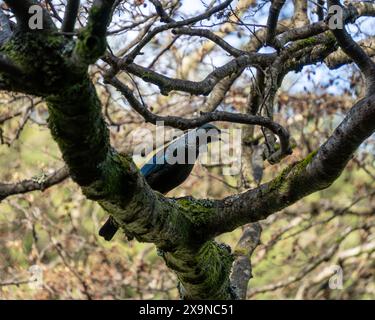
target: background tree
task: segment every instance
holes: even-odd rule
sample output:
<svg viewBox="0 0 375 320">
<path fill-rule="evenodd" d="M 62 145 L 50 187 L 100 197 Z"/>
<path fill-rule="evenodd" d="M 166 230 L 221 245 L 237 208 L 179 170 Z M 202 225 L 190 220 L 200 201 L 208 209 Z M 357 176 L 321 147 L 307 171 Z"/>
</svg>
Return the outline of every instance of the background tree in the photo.
<svg viewBox="0 0 375 320">
<path fill-rule="evenodd" d="M 1 221 L 2 247 L 1 294 L 7 297 L 31 294 L 12 287 L 29 281 L 13 275 L 30 264 L 43 265 L 48 270 L 41 297 L 78 297 L 93 298 L 140 296 L 176 297 L 175 280 L 158 268 L 150 270 L 151 256 L 146 263 L 149 247 L 132 261 L 139 248 L 131 241 L 134 251 L 123 261 L 124 245 L 105 245 L 95 234 L 104 220 L 102 209 L 116 220 L 128 238 L 156 245 L 167 267 L 176 273 L 179 295 L 186 299 L 216 298 L 227 299 L 252 297 L 271 292 L 286 297 L 373 297 L 373 190 L 373 146 L 371 140 L 360 146 L 374 132 L 374 39 L 369 32 L 375 7 L 372 2 L 348 1 L 343 8 L 343 24 L 356 23 L 357 29 L 349 34 L 345 29 L 329 29 L 330 15 L 326 9 L 340 1 L 234 1 L 194 2 L 198 12 L 183 1 L 66 1 L 31 1 L 4 1 L 1 17 L 2 25 L 0 71 L 3 106 L 1 119 L 2 167 L 9 169 L 2 174 L 4 180 L 19 180 L 38 166 L 44 170 L 59 166 L 57 146 L 66 165 L 55 171 L 18 182 L 0 184 L 0 194 L 3 199 Z M 241 175 L 223 178 L 217 166 L 196 168 L 195 174 L 207 177 L 203 182 L 193 177 L 169 198 L 152 191 L 141 176 L 130 156 L 132 148 L 142 141 L 140 126 L 151 127 L 161 120 L 168 126 L 185 130 L 212 121 L 221 121 L 220 127 L 242 126 L 244 130 Z M 29 194 L 14 198 L 9 196 L 47 188 L 65 181 L 68 176 L 81 188 L 84 197 L 77 193 L 70 182 L 44 198 Z M 327 281 L 333 273 L 332 265 L 339 265 L 347 276 L 344 291 L 329 291 Z M 43 5 L 43 29 L 29 30 L 29 7 L 36 4 Z M 247 292 L 251 271 L 250 258 L 259 243 L 261 228 L 265 233 L 252 263 L 259 270 L 252 288 Z M 244 229 L 235 250 L 214 240 L 217 236 L 233 244 L 239 233 L 221 236 L 238 228 Z M 328 73 L 354 61 L 360 71 Z M 52 277 L 66 272 L 73 276 L 57 286 Z M 328 187 L 338 178 L 348 168 L 335 185 L 322 194 L 307 196 Z M 57 145 L 48 139 L 47 124 Z"/>
</svg>

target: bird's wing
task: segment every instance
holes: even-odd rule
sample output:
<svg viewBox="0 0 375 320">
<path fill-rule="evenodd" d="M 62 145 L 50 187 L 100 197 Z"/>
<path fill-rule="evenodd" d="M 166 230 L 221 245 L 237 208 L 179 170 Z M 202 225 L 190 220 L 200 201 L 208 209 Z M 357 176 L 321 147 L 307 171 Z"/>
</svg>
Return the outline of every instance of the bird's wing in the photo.
<svg viewBox="0 0 375 320">
<path fill-rule="evenodd" d="M 158 152 L 140 169 L 142 175 L 147 178 L 150 175 L 158 171 L 164 166 L 166 162 L 164 153 L 160 153 Z M 163 157 L 163 161 L 162 162 L 160 158 L 161 156 Z"/>
<path fill-rule="evenodd" d="M 177 157 L 174 155 L 176 150 L 185 149 L 187 146 L 186 138 L 186 134 L 168 144 L 164 146 L 164 148 L 160 150 L 148 161 L 142 166 L 141 171 L 142 175 L 147 178 L 149 176 L 171 165 L 168 159 L 170 160 L 172 156 Z M 185 156 L 185 153 L 181 154 Z"/>
</svg>

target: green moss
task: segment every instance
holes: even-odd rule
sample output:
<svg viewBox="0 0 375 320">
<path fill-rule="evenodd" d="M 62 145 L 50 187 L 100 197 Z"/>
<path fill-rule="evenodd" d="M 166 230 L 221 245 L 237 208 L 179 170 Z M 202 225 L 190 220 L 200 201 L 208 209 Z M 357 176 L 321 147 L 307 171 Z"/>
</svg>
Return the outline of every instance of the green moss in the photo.
<svg viewBox="0 0 375 320">
<path fill-rule="evenodd" d="M 286 168 L 276 177 L 269 183 L 269 189 L 270 191 L 277 190 L 281 188 L 286 179 L 286 178 L 291 171 L 295 164 L 292 164 Z"/>
<path fill-rule="evenodd" d="M 137 169 L 129 156 L 121 155 L 112 150 L 109 143 L 109 132 L 101 113 L 101 105 L 94 87 L 87 75 L 87 68 L 71 68 L 71 42 L 60 35 L 49 33 L 15 34 L 2 50 L 8 54 L 30 77 L 34 83 L 30 86 L 33 93 L 46 99 L 49 110 L 49 124 L 51 132 L 61 151 L 64 159 L 70 170 L 70 175 L 81 187 L 87 197 L 96 201 L 113 215 L 128 235 L 134 236 L 140 241 L 152 242 L 166 252 L 163 256 L 177 273 L 184 286 L 189 288 L 188 292 L 193 297 L 224 299 L 230 297 L 229 275 L 233 258 L 228 248 L 213 241 L 206 242 L 196 233 L 205 228 L 200 228 L 216 210 L 212 201 L 206 200 L 178 199 L 174 203 L 151 192 L 137 173 Z M 94 32 L 95 26 L 91 23 L 88 28 L 81 33 L 76 50 L 88 61 L 94 61 L 105 49 L 105 38 Z M 27 253 L 30 249 L 32 242 L 28 234 L 24 248 Z M 91 223 L 86 230 L 91 229 Z"/>
<path fill-rule="evenodd" d="M 233 252 L 234 256 L 250 256 L 249 253 L 249 251 L 248 250 L 244 248 L 238 248 L 240 247 L 236 248 L 235 247 L 234 254 Z"/>
<path fill-rule="evenodd" d="M 50 61 L 48 54 L 52 54 L 56 59 L 56 54 L 63 48 L 66 43 L 65 38 L 61 35 L 49 33 L 40 33 L 27 32 L 23 33 L 18 33 L 7 42 L 4 45 L 0 50 L 5 53 L 15 62 L 24 67 L 34 71 L 41 66 L 46 63 L 48 64 L 61 62 L 62 58 L 61 55 L 59 61 Z"/>
<path fill-rule="evenodd" d="M 312 37 L 308 38 L 300 41 L 306 46 L 309 46 L 314 45 L 318 43 L 316 38 Z"/>
<path fill-rule="evenodd" d="M 204 225 L 209 218 L 211 216 L 215 213 L 215 209 L 213 206 L 213 202 L 208 200 L 203 199 L 199 200 L 188 197 L 187 198 L 177 199 L 177 203 L 191 223 L 196 226 L 200 225 Z"/>
<path fill-rule="evenodd" d="M 104 54 L 107 44 L 105 38 L 98 37 L 91 34 L 92 32 L 89 28 L 79 33 L 77 45 L 75 50 L 76 53 L 85 64 L 91 64 L 95 62 L 98 58 Z"/>
<path fill-rule="evenodd" d="M 300 170 L 301 170 L 307 167 L 308 164 L 311 163 L 312 160 L 317 153 L 317 150 L 316 150 L 307 155 L 307 157 L 302 160 L 298 162 L 297 161 L 296 167 Z"/>
<path fill-rule="evenodd" d="M 90 186 L 96 180 L 103 180 L 103 185 L 95 185 L 97 196 L 106 194 L 110 194 L 114 190 L 119 190 L 120 187 L 119 182 L 121 175 L 120 165 L 116 164 L 113 158 L 115 153 L 109 154 L 110 147 L 109 142 L 109 132 L 105 122 L 101 114 L 101 104 L 93 85 L 86 74 L 80 76 L 76 75 L 75 82 L 69 83 L 57 92 L 47 96 L 46 100 L 49 108 L 49 117 L 48 121 L 51 132 L 63 155 L 64 160 L 70 168 L 71 175 L 74 180 L 82 186 L 88 187 L 83 191 L 92 198 L 96 198 L 94 190 Z M 108 190 L 107 181 L 116 181 L 116 184 L 111 185 L 111 190 Z M 105 181 L 102 179 L 104 167 L 108 176 Z"/>
<path fill-rule="evenodd" d="M 79 33 L 78 37 L 78 41 L 76 47 L 75 52 L 80 58 L 84 64 L 92 64 L 105 53 L 106 48 L 107 44 L 105 35 L 106 29 L 101 27 L 102 24 L 106 24 L 106 18 L 109 14 L 106 10 L 112 10 L 110 6 L 104 10 L 98 6 L 93 5 L 90 11 L 90 18 L 88 23 L 86 27 Z"/>
<path fill-rule="evenodd" d="M 289 185 L 287 180 L 290 174 L 296 175 L 300 174 L 300 172 L 306 168 L 308 164 L 312 161 L 313 157 L 316 155 L 317 151 L 312 151 L 307 157 L 300 161 L 296 162 L 292 164 L 286 168 L 275 178 L 269 183 L 269 191 L 278 190 L 281 192 L 285 191 L 285 189 L 289 187 L 287 186 Z"/>
<path fill-rule="evenodd" d="M 16 91 L 21 91 L 35 95 L 44 97 L 51 92 L 55 92 L 61 88 L 65 87 L 72 82 L 70 75 L 72 75 L 72 69 L 67 58 L 68 52 L 66 48 L 70 40 L 68 40 L 60 34 L 45 31 L 40 33 L 30 32 L 16 32 L 9 41 L 4 44 L 0 50 L 0 52 L 9 57 L 27 76 L 25 79 L 19 81 Z M 8 82 L 12 84 L 12 77 Z"/>
<path fill-rule="evenodd" d="M 233 296 L 229 280 L 229 276 L 234 258 L 227 246 L 218 243 L 214 241 L 208 241 L 200 247 L 198 251 L 193 253 L 186 250 L 181 250 L 173 254 L 164 254 L 164 258 L 169 267 L 175 270 L 180 281 L 180 292 L 183 299 L 231 299 Z"/>
</svg>

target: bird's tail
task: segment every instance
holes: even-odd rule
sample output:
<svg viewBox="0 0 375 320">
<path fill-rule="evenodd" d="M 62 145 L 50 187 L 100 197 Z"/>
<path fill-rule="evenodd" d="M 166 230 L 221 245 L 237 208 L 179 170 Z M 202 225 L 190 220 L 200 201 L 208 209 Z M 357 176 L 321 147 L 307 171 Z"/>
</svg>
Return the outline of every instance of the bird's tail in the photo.
<svg viewBox="0 0 375 320">
<path fill-rule="evenodd" d="M 99 235 L 103 237 L 106 241 L 110 241 L 114 236 L 119 228 L 119 227 L 116 221 L 111 217 L 109 217 L 105 223 L 100 229 L 99 231 Z"/>
</svg>

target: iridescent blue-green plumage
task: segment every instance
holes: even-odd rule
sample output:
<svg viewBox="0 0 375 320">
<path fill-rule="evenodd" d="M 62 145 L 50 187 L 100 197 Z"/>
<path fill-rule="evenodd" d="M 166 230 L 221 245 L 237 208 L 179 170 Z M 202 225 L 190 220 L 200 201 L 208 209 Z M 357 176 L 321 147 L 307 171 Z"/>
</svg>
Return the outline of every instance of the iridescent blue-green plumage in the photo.
<svg viewBox="0 0 375 320">
<path fill-rule="evenodd" d="M 164 163 L 160 163 L 161 161 L 157 162 L 158 158 L 159 157 L 164 155 L 157 154 L 152 157 L 152 159 L 143 166 L 140 171 L 152 189 L 164 194 L 170 191 L 181 184 L 187 179 L 191 172 L 194 166 L 195 162 L 191 163 L 179 164 L 180 163 L 173 164 L 169 164 L 165 158 L 163 159 Z"/>
<path fill-rule="evenodd" d="M 165 194 L 183 183 L 189 176 L 199 155 L 199 146 L 202 146 L 201 142 L 198 142 L 196 131 L 204 134 L 214 129 L 214 134 L 219 135 L 220 131 L 218 128 L 210 124 L 206 124 L 195 130 L 192 136 L 184 135 L 166 146 L 155 154 L 147 163 L 143 165 L 140 171 L 152 189 L 161 193 Z M 117 223 L 113 219 L 109 218 L 99 231 L 99 235 L 103 236 L 108 241 L 112 239 L 118 228 Z M 183 161 L 173 161 L 172 158 L 176 157 L 179 150 L 183 156 Z M 208 141 L 207 139 L 203 145 L 212 142 L 212 136 L 210 135 Z"/>
</svg>

